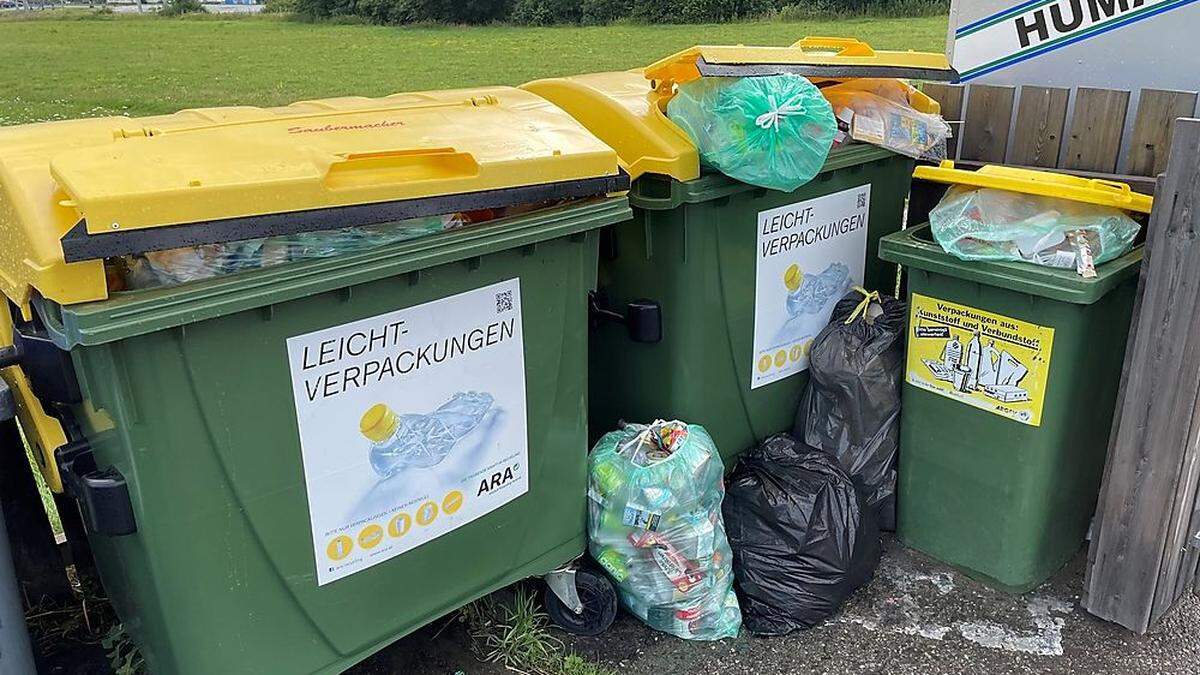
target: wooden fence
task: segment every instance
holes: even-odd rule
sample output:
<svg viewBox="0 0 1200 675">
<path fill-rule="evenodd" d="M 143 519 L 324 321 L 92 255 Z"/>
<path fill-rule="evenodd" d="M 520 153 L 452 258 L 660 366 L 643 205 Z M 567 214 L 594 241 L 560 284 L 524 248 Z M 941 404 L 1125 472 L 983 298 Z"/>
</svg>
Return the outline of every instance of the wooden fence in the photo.
<svg viewBox="0 0 1200 675">
<path fill-rule="evenodd" d="M 1144 258 L 1103 480 L 1090 547 L 1083 606 L 1091 613 L 1143 634 L 1160 619 L 1195 585 L 1200 563 L 1200 283 L 1200 119 L 1183 119 L 1175 126 L 1171 161 L 1159 184 L 1147 234 Z"/>
<path fill-rule="evenodd" d="M 921 89 L 942 105 L 942 113 L 956 131 L 948 146 L 948 154 L 968 168 L 985 163 L 1000 163 L 1037 168 L 1053 168 L 1089 177 L 1116 179 L 1130 183 L 1135 190 L 1153 194 L 1156 176 L 1167 168 L 1170 153 L 1172 125 L 1178 117 L 1191 117 L 1196 111 L 1198 92 L 1145 89 L 1141 91 L 1123 162 L 1121 155 L 1130 101 L 1130 91 L 1079 87 L 1073 92 L 1073 113 L 1068 124 L 1072 90 L 1039 86 L 951 85 L 927 83 Z"/>
</svg>

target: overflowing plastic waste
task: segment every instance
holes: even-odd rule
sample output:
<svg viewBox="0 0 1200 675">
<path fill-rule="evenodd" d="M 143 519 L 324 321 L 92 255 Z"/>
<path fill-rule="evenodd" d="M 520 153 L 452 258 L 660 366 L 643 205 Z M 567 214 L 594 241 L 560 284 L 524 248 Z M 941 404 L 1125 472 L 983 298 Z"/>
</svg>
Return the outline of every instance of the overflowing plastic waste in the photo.
<svg viewBox="0 0 1200 675">
<path fill-rule="evenodd" d="M 812 342 L 809 353 L 810 379 L 798 410 L 794 435 L 808 445 L 830 453 L 864 492 L 867 505 L 874 510 L 881 529 L 894 530 L 897 461 L 901 403 L 900 395 L 905 361 L 904 336 L 907 310 L 903 301 L 857 287 L 835 305 L 830 322 Z"/>
<path fill-rule="evenodd" d="M 420 218 L 380 225 L 351 227 L 334 230 L 187 247 L 139 254 L 124 259 L 124 285 L 131 290 L 175 285 L 295 261 L 308 260 L 366 251 L 382 246 L 433 235 L 473 222 L 461 213 L 442 216 Z"/>
<path fill-rule="evenodd" d="M 702 162 L 729 176 L 750 184 L 790 192 L 810 181 L 822 169 L 838 127 L 831 108 L 816 86 L 800 75 L 784 75 L 737 78 L 701 78 L 681 85 L 667 106 L 667 116 L 682 128 L 697 146 Z"/>
<path fill-rule="evenodd" d="M 939 161 L 946 158 L 946 141 L 952 130 L 940 115 L 918 111 L 910 104 L 910 98 L 916 90 L 900 80 L 864 78 L 849 81 L 821 89 L 824 95 L 830 103 L 839 122 L 840 136 L 884 147 L 901 154 L 920 159 Z"/>
<path fill-rule="evenodd" d="M 687 639 L 712 640 L 737 636 L 742 618 L 732 586 L 732 557 L 721 516 L 721 505 L 724 494 L 723 465 L 714 443 L 702 427 L 677 421 L 659 421 L 649 425 L 628 425 L 599 439 L 590 457 L 589 506 L 590 553 L 616 583 L 623 604 L 633 614 L 653 628 Z"/>
<path fill-rule="evenodd" d="M 1094 276 L 1094 266 L 1121 256 L 1129 250 L 1140 230 L 1140 225 L 1120 209 L 1047 196 L 1011 192 L 1006 190 L 953 185 L 929 215 L 932 234 L 946 252 L 965 260 L 1022 261 L 1049 267 L 1072 269 L 1085 276 Z"/>
<path fill-rule="evenodd" d="M 469 392 L 458 392 L 448 401 L 429 414 L 409 413 L 398 415 L 385 404 L 377 404 L 368 409 L 360 421 L 360 432 L 372 442 L 369 459 L 372 467 L 381 477 L 389 477 L 408 467 L 424 468 L 439 464 L 450 452 L 456 443 L 478 426 L 494 403 L 494 398 L 489 393 Z"/>
<path fill-rule="evenodd" d="M 833 614 L 854 591 L 871 579 L 881 553 L 878 525 L 850 479 L 832 455 L 807 446 L 784 434 L 770 437 L 741 457 L 730 479 L 723 512 L 733 556 L 736 585 L 745 627 L 758 635 L 780 635 L 815 626 Z"/>
<path fill-rule="evenodd" d="M 334 230 L 309 232 L 292 235 L 186 247 L 145 253 L 118 259 L 112 277 L 120 281 L 109 290 L 136 290 L 176 285 L 291 262 L 318 259 L 363 252 L 389 245 L 439 234 L 460 228 L 554 206 L 557 202 L 538 202 L 507 207 L 426 217 L 376 225 L 348 227 Z"/>
</svg>

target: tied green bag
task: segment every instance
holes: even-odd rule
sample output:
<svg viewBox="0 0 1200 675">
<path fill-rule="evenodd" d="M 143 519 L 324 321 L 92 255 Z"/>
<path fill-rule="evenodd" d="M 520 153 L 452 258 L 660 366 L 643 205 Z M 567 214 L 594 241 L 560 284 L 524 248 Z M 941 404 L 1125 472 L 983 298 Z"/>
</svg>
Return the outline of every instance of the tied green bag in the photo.
<svg viewBox="0 0 1200 675">
<path fill-rule="evenodd" d="M 816 86 L 800 75 L 783 74 L 771 76 L 738 78 L 706 77 L 683 84 L 667 106 L 667 116 L 683 129 L 697 146 L 702 162 L 735 179 L 754 185 L 790 192 L 810 181 L 821 169 L 832 145 L 837 125 L 831 106 Z"/>
</svg>

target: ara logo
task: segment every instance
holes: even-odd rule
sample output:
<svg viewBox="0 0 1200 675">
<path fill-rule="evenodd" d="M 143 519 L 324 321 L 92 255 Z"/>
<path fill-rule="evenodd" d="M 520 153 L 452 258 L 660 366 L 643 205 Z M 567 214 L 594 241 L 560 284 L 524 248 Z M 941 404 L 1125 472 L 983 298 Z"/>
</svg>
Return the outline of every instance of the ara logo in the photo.
<svg viewBox="0 0 1200 675">
<path fill-rule="evenodd" d="M 480 496 L 489 493 L 493 492 L 511 483 L 517 479 L 520 467 L 519 463 L 514 463 L 481 479 L 476 496 Z"/>
</svg>

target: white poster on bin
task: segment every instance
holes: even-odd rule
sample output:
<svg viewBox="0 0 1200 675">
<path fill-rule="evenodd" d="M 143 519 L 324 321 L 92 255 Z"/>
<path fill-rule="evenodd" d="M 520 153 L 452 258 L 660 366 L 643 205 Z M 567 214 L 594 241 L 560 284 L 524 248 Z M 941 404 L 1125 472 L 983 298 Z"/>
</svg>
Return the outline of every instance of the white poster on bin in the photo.
<svg viewBox="0 0 1200 675">
<path fill-rule="evenodd" d="M 528 491 L 526 393 L 519 279 L 513 279 L 435 301 L 288 339 L 287 344 L 310 513 L 318 586 L 332 582 L 402 554 L 450 532 L 514 500 Z"/>
<path fill-rule="evenodd" d="M 814 338 L 828 322 L 835 304 L 851 287 L 862 283 L 865 265 L 870 195 L 868 184 L 824 196 L 759 212 L 758 223 L 753 363 L 751 369 L 751 389 L 758 388 L 799 373 L 808 368 L 808 351 Z"/>
</svg>

